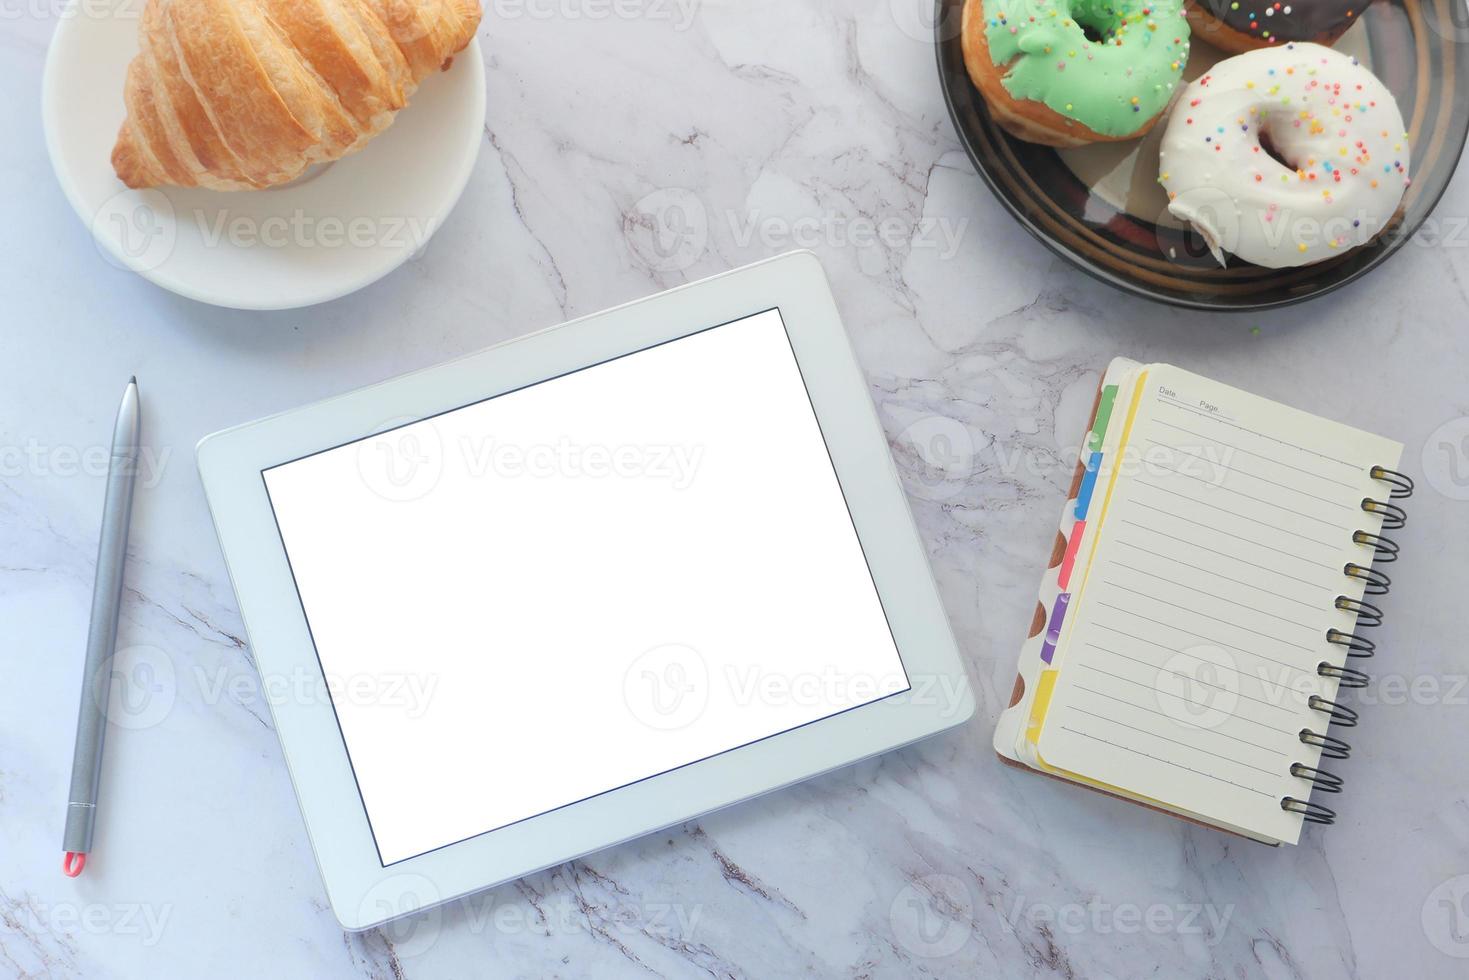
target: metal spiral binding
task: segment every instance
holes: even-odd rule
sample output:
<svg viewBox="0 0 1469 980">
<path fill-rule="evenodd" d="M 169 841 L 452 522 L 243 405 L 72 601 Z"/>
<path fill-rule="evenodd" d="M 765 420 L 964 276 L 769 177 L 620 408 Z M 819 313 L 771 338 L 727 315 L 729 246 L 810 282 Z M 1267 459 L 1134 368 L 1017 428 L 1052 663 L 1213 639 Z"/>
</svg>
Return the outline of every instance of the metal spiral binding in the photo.
<svg viewBox="0 0 1469 980">
<path fill-rule="evenodd" d="M 1390 563 L 1397 560 L 1400 549 L 1396 542 L 1379 534 L 1375 534 L 1361 530 L 1354 531 L 1353 539 L 1355 543 L 1374 548 L 1374 564 L 1380 564 Z"/>
<path fill-rule="evenodd" d="M 1326 636 L 1327 642 L 1346 647 L 1348 651 L 1346 656 L 1366 659 L 1374 656 L 1376 648 L 1374 642 L 1355 633 L 1347 633 L 1334 629 L 1328 629 Z"/>
<path fill-rule="evenodd" d="M 1404 474 L 1378 466 L 1373 466 L 1370 471 L 1372 479 L 1388 483 L 1392 488 L 1390 494 L 1391 499 L 1406 499 L 1413 495 L 1415 488 L 1414 480 Z"/>
<path fill-rule="evenodd" d="M 1306 822 L 1328 825 L 1334 824 L 1336 812 L 1322 805 L 1286 796 L 1281 801 L 1281 808 L 1287 811 L 1301 814 Z"/>
<path fill-rule="evenodd" d="M 1336 609 L 1354 613 L 1357 617 L 1356 625 L 1360 628 L 1373 628 L 1381 625 L 1383 621 L 1383 613 L 1381 609 L 1373 604 L 1343 596 L 1338 596 L 1334 603 Z"/>
<path fill-rule="evenodd" d="M 1359 529 L 1353 532 L 1353 543 L 1372 548 L 1372 562 L 1366 565 L 1351 561 L 1343 567 L 1344 576 L 1361 584 L 1364 596 L 1388 595 L 1392 584 L 1388 575 L 1372 566 L 1398 560 L 1399 544 L 1381 534 Z M 1381 530 L 1397 530 L 1406 526 L 1407 512 L 1394 501 L 1413 496 L 1414 481 L 1404 473 L 1373 465 L 1369 476 L 1389 486 L 1388 502 L 1368 497 L 1361 500 L 1362 511 L 1381 517 Z M 1339 594 L 1334 601 L 1335 609 L 1353 614 L 1355 621 L 1354 631 L 1380 627 L 1384 620 L 1383 610 L 1373 603 Z M 1304 727 L 1299 733 L 1301 743 L 1319 749 L 1319 759 L 1348 759 L 1352 747 L 1340 738 Z M 1310 781 L 1313 791 L 1340 793 L 1345 782 L 1339 775 L 1296 761 L 1289 768 L 1291 776 Z M 1338 690 L 1366 688 L 1372 678 L 1362 670 L 1321 661 L 1317 668 L 1318 676 L 1336 681 Z M 1349 632 L 1332 628 L 1326 631 L 1326 642 L 1344 647 L 1348 658 L 1369 658 L 1375 655 L 1376 644 L 1356 631 Z M 1336 811 L 1308 800 L 1285 795 L 1279 802 L 1284 811 L 1300 814 L 1305 822 L 1329 825 L 1335 823 Z M 1327 726 L 1356 727 L 1359 717 L 1355 710 L 1317 694 L 1308 699 L 1309 708 L 1327 715 Z"/>
<path fill-rule="evenodd" d="M 1323 712 L 1331 719 L 1331 723 L 1343 727 L 1355 727 L 1358 722 L 1358 715 L 1354 710 L 1319 695 L 1311 695 L 1308 701 L 1308 705 L 1311 709 Z"/>
<path fill-rule="evenodd" d="M 1293 763 L 1290 768 L 1290 775 L 1311 781 L 1317 791 L 1333 793 L 1341 793 L 1344 783 L 1341 777 L 1327 771 L 1300 763 Z"/>
<path fill-rule="evenodd" d="M 1300 741 L 1305 744 L 1321 748 L 1321 759 L 1343 760 L 1349 758 L 1351 749 L 1350 744 L 1339 738 L 1303 728 L 1299 734 Z"/>
<path fill-rule="evenodd" d="M 1347 577 L 1365 582 L 1364 594 L 1368 596 L 1380 596 L 1388 594 L 1391 589 L 1391 579 L 1382 571 L 1357 564 L 1349 561 L 1343 568 L 1343 572 Z"/>
<path fill-rule="evenodd" d="M 1362 510 L 1368 513 L 1380 515 L 1383 520 L 1382 528 L 1386 530 L 1395 530 L 1403 528 L 1406 523 L 1406 511 L 1398 505 L 1369 498 L 1363 498 L 1361 505 Z"/>
<path fill-rule="evenodd" d="M 1317 675 L 1324 677 L 1337 679 L 1339 688 L 1352 689 L 1359 689 L 1367 687 L 1371 680 L 1370 675 L 1357 669 L 1345 667 L 1336 667 L 1323 660 L 1318 666 Z"/>
</svg>

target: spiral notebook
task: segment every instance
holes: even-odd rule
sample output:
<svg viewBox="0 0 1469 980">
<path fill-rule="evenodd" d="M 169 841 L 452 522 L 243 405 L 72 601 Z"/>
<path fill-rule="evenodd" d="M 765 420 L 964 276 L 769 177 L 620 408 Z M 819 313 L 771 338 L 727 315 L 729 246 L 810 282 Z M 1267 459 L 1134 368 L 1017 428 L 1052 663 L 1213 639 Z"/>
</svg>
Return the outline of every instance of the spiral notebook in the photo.
<svg viewBox="0 0 1469 980">
<path fill-rule="evenodd" d="M 1331 823 L 1336 813 L 1315 797 L 1339 792 L 1344 784 L 1328 760 L 1348 758 L 1351 745 L 1339 734 L 1358 720 L 1344 692 L 1370 682 L 1359 665 L 1376 651 L 1368 633 L 1384 616 L 1376 602 L 1391 586 L 1380 566 L 1396 559 L 1399 546 L 1385 534 L 1407 521 L 1398 500 L 1411 495 L 1412 482 L 1397 472 L 1402 445 L 1167 366 L 1117 359 L 1104 375 L 1021 661 L 1012 702 L 1000 719 L 993 744 L 1002 760 L 1269 844 L 1296 843 L 1306 822 Z"/>
</svg>

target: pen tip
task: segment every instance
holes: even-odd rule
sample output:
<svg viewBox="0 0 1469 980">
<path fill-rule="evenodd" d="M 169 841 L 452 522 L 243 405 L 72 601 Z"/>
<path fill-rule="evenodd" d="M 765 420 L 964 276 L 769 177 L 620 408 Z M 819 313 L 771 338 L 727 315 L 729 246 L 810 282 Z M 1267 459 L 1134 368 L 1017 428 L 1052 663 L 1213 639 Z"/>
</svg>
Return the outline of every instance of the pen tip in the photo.
<svg viewBox="0 0 1469 980">
<path fill-rule="evenodd" d="M 85 865 L 87 854 L 75 852 L 66 852 L 63 862 L 63 872 L 68 877 L 74 878 L 80 875 Z"/>
<path fill-rule="evenodd" d="M 134 386 L 138 383 L 135 375 L 130 378 L 129 384 Z"/>
</svg>

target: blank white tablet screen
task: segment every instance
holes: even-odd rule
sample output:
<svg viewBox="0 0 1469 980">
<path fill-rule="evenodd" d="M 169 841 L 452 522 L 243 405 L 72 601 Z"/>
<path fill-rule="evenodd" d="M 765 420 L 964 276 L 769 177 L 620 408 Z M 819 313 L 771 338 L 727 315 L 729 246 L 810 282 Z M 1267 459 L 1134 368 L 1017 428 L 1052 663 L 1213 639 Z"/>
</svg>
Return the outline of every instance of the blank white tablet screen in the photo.
<svg viewBox="0 0 1469 980">
<path fill-rule="evenodd" d="M 263 474 L 323 674 L 372 831 L 385 866 L 908 690 L 907 679 L 778 310 L 772 310 L 269 469 Z"/>
</svg>

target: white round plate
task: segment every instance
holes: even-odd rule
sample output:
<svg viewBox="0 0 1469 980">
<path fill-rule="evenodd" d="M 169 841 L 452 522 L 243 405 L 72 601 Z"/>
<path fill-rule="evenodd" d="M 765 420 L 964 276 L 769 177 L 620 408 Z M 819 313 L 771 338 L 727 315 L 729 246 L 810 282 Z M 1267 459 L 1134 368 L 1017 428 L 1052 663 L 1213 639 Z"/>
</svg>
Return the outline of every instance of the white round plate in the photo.
<svg viewBox="0 0 1469 980">
<path fill-rule="evenodd" d="M 458 56 L 449 71 L 427 79 L 391 127 L 360 151 L 284 187 L 260 191 L 227 193 L 179 188 L 129 191 L 114 174 L 109 157 L 125 113 L 123 91 L 126 68 L 138 50 L 138 23 L 144 0 L 72 0 L 59 22 L 49 50 L 43 88 L 43 119 L 49 154 L 63 190 L 92 233 L 104 258 L 184 297 L 219 306 L 257 310 L 298 308 L 336 299 L 373 283 L 422 250 L 455 205 L 468 181 L 484 139 L 485 71 L 478 40 Z"/>
</svg>

